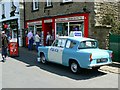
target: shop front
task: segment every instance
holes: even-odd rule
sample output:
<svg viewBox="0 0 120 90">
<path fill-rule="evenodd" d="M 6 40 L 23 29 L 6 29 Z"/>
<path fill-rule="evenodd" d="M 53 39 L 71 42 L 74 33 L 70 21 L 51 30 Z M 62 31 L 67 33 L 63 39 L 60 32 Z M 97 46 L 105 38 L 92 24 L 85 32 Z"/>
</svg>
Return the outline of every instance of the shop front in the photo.
<svg viewBox="0 0 120 90">
<path fill-rule="evenodd" d="M 36 35 L 36 32 L 39 32 L 41 37 L 44 35 L 41 35 L 42 34 L 42 21 L 41 20 L 37 20 L 37 21 L 36 20 L 32 20 L 32 21 L 27 21 L 26 26 L 27 29 L 26 28 L 24 33 L 25 33 L 25 37 L 27 37 L 27 34 L 28 34 L 29 30 L 32 31 L 34 37 Z M 28 41 L 27 38 L 26 38 L 26 44 L 28 44 Z M 33 45 L 36 45 L 36 43 L 34 42 Z M 43 43 L 43 42 L 42 43 Z M 27 46 L 27 45 L 26 46 Z"/>
<path fill-rule="evenodd" d="M 84 14 L 72 14 L 68 15 L 56 16 L 48 18 L 43 18 L 40 20 L 34 21 L 36 20 L 29 22 L 31 21 L 27 21 L 27 28 L 31 30 L 33 30 L 34 36 L 36 32 L 36 31 L 40 31 L 41 33 L 41 37 L 42 45 L 46 45 L 46 41 L 47 33 L 48 31 L 53 38 L 53 40 L 58 36 L 69 36 L 71 31 L 81 31 L 83 35 L 81 36 L 88 37 L 88 22 L 89 14 L 87 13 Z"/>
<path fill-rule="evenodd" d="M 4 30 L 7 35 L 7 36 L 9 40 L 13 38 L 17 38 L 17 42 L 18 40 L 18 32 L 19 34 L 18 29 L 18 19 L 13 19 L 15 20 L 10 20 L 2 22 L 2 30 Z"/>
</svg>

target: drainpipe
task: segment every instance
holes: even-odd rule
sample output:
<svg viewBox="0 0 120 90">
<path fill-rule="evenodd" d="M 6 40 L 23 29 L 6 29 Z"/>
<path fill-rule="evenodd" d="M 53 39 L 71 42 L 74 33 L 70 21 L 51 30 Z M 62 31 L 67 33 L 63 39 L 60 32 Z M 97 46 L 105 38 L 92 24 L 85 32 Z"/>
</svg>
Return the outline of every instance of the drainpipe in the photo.
<svg viewBox="0 0 120 90">
<path fill-rule="evenodd" d="M 26 27 L 25 20 L 26 22 L 26 18 L 25 15 L 26 17 L 25 12 L 25 0 L 23 0 L 24 10 L 24 30 L 26 28 L 25 25 Z"/>
<path fill-rule="evenodd" d="M 24 26 L 23 33 L 24 33 L 23 40 L 23 45 L 25 48 L 26 44 L 24 43 L 26 43 L 25 30 L 26 26 L 25 21 L 26 21 L 26 17 L 25 16 L 26 16 L 25 11 L 25 0 L 23 0 L 24 13 Z"/>
</svg>

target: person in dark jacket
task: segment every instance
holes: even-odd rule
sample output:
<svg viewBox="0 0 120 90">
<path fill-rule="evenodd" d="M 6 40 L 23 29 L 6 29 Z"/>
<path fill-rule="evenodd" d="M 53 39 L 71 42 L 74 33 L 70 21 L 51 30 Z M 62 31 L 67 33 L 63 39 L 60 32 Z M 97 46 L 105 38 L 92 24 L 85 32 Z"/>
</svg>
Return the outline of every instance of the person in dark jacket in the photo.
<svg viewBox="0 0 120 90">
<path fill-rule="evenodd" d="M 2 55 L 3 61 L 2 59 L 3 63 L 5 59 L 6 59 L 7 53 L 8 42 L 7 35 L 6 36 L 5 31 L 2 31 L 2 40 L 1 38 L 2 46 Z"/>
</svg>

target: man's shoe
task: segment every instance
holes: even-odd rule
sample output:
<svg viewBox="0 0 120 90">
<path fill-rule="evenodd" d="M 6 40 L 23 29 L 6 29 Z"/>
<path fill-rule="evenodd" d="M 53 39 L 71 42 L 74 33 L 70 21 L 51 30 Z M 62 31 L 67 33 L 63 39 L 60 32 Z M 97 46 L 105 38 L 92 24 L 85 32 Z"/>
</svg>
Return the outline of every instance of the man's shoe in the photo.
<svg viewBox="0 0 120 90">
<path fill-rule="evenodd" d="M 5 62 L 3 59 L 2 62 Z"/>
<path fill-rule="evenodd" d="M 5 59 L 4 55 L 3 58 L 2 56 L 3 60 Z"/>
</svg>

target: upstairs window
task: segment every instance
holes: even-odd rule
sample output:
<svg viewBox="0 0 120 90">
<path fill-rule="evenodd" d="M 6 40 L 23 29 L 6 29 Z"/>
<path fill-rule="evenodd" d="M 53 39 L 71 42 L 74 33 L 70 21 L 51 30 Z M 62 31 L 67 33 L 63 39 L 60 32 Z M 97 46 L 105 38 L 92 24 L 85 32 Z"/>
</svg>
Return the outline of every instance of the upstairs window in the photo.
<svg viewBox="0 0 120 90">
<path fill-rule="evenodd" d="M 45 8 L 49 8 L 53 7 L 52 2 L 52 0 L 46 0 L 45 4 Z"/>
<path fill-rule="evenodd" d="M 32 2 L 33 6 L 32 4 L 33 8 L 32 6 L 33 10 L 34 11 L 39 9 L 39 4 L 38 0 L 33 0 L 33 4 Z"/>
<path fill-rule="evenodd" d="M 10 13 L 10 17 L 15 16 L 15 12 L 17 7 L 15 6 L 13 0 L 11 0 L 10 5 L 11 12 Z"/>
<path fill-rule="evenodd" d="M 2 4 L 2 19 L 6 18 L 5 17 L 5 4 Z"/>
<path fill-rule="evenodd" d="M 52 1 L 50 0 L 46 0 L 46 6 L 48 7 L 52 6 Z"/>
<path fill-rule="evenodd" d="M 5 14 L 5 6 L 6 5 L 2 4 L 2 14 Z"/>
</svg>

